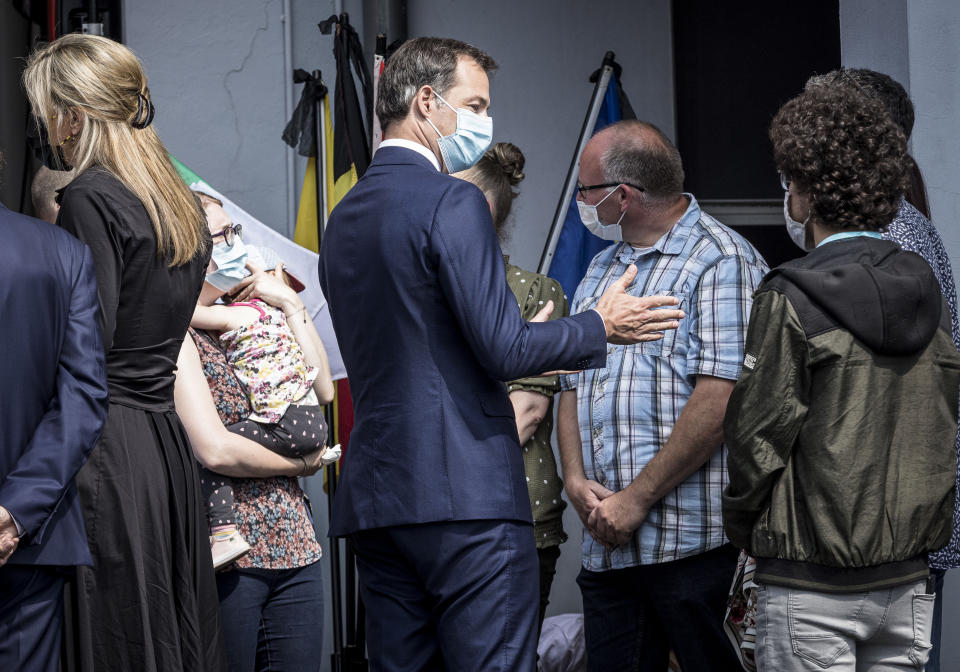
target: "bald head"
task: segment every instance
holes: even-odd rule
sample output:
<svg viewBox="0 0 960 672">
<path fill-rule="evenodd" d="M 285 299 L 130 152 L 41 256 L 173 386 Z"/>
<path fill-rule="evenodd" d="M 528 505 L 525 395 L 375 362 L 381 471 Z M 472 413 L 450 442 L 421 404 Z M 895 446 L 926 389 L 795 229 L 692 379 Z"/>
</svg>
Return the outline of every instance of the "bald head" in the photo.
<svg viewBox="0 0 960 672">
<path fill-rule="evenodd" d="M 647 200 L 673 201 L 682 193 L 684 174 L 680 155 L 673 143 L 654 125 L 643 121 L 632 120 L 619 122 L 607 127 L 592 137 L 583 154 L 590 150 L 592 158 L 598 160 L 605 182 L 635 184 L 643 187 Z"/>
<path fill-rule="evenodd" d="M 31 196 L 36 217 L 51 223 L 55 223 L 59 210 L 59 206 L 56 202 L 56 191 L 64 187 L 71 182 L 74 176 L 74 171 L 57 171 L 51 170 L 45 166 L 41 166 L 34 177 L 31 188 Z"/>
</svg>

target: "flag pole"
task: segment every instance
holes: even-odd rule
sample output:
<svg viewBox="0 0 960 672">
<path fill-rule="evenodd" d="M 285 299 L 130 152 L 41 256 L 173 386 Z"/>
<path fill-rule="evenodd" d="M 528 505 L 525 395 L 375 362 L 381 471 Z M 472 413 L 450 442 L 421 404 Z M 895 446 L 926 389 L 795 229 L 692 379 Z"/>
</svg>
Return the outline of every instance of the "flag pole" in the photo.
<svg viewBox="0 0 960 672">
<path fill-rule="evenodd" d="M 576 147 L 565 181 L 564 186 L 538 267 L 538 273 L 547 274 L 551 264 L 574 192 L 578 175 L 578 164 L 579 158 L 587 142 L 591 136 L 611 77 L 614 71 L 614 52 L 608 51 L 604 56 L 599 76 L 592 95 Z"/>
<path fill-rule="evenodd" d="M 316 95 L 313 102 L 314 106 L 316 129 L 315 187 L 317 206 L 317 232 L 318 252 L 322 244 L 323 236 L 327 222 L 327 157 L 325 110 L 323 103 L 328 94 L 328 89 L 322 82 L 322 74 L 320 70 L 313 70 L 312 76 L 316 83 Z M 331 578 L 332 586 L 331 594 L 333 623 L 333 650 L 332 657 L 334 672 L 340 672 L 340 656 L 342 649 L 341 572 L 339 539 L 334 537 L 330 541 Z M 336 464 L 326 465 L 328 517 L 332 513 L 338 477 Z M 337 427 L 336 406 L 331 403 L 323 406 L 328 426 L 328 436 L 332 437 L 336 436 Z"/>
<path fill-rule="evenodd" d="M 316 145 L 317 151 L 315 171 L 315 182 L 317 205 L 318 249 L 321 244 L 327 221 L 327 209 L 326 205 L 328 201 L 326 173 L 327 168 L 326 153 L 325 115 L 323 102 L 327 95 L 327 89 L 322 84 L 322 75 L 320 70 L 314 70 L 312 75 L 318 84 L 317 95 L 314 99 L 316 127 Z"/>
</svg>

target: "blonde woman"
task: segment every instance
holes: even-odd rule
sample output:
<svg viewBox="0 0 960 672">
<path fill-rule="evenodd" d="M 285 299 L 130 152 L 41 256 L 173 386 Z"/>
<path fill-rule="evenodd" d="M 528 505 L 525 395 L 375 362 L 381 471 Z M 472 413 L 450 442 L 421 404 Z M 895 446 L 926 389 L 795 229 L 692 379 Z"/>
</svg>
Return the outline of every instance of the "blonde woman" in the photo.
<svg viewBox="0 0 960 672">
<path fill-rule="evenodd" d="M 71 33 L 32 53 L 23 80 L 34 112 L 46 126 L 51 146 L 60 148 L 77 176 L 62 192 L 57 224 L 87 244 L 93 252 L 99 291 L 100 324 L 106 357 L 110 404 L 103 435 L 77 479 L 93 566 L 78 568 L 72 626 L 79 670 L 198 671 L 225 670 L 217 596 L 195 462 L 185 432 L 175 412 L 173 398 L 175 362 L 203 281 L 210 253 L 210 241 L 203 211 L 173 168 L 151 122 L 155 111 L 140 63 L 129 49 L 106 38 Z"/>
</svg>

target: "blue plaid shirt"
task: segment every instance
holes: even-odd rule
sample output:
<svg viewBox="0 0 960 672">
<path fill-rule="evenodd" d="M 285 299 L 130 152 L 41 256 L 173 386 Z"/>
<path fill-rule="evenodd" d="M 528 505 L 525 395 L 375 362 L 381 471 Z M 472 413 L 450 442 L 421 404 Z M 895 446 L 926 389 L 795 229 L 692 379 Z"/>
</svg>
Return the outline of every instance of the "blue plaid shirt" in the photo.
<svg viewBox="0 0 960 672">
<path fill-rule="evenodd" d="M 677 330 L 667 332 L 662 340 L 626 346 L 608 345 L 606 367 L 564 376 L 563 389 L 575 389 L 585 475 L 615 492 L 627 487 L 667 441 L 699 375 L 735 380 L 739 374 L 753 293 L 769 267 L 749 242 L 705 213 L 689 193 L 690 205 L 679 222 L 650 248 L 640 249 L 624 242 L 608 247 L 594 258 L 576 292 L 571 311 L 576 314 L 594 307 L 601 293 L 633 263 L 639 268 L 637 278 L 627 291 L 634 296 L 665 294 L 677 297 L 687 315 Z M 627 543 L 609 551 L 584 531 L 582 549 L 584 567 L 593 572 L 670 561 L 706 552 L 725 543 L 721 515 L 721 495 L 727 483 L 726 450 L 723 446 L 708 462 L 651 508 L 645 522 Z"/>
</svg>

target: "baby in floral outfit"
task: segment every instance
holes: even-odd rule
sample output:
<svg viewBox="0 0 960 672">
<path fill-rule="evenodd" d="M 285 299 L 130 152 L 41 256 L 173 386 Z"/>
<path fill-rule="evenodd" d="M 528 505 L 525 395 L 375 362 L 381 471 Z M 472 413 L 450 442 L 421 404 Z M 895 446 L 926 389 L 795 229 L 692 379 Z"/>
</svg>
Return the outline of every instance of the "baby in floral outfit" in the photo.
<svg viewBox="0 0 960 672">
<path fill-rule="evenodd" d="M 238 380 L 246 387 L 252 410 L 247 419 L 228 428 L 284 456 L 301 457 L 320 449 L 325 444 L 327 431 L 322 412 L 312 386 L 318 371 L 306 363 L 301 349 L 288 325 L 283 311 L 259 300 L 224 305 L 197 306 L 191 323 L 192 328 L 220 333 L 220 344 Z M 205 484 L 214 560 L 216 568 L 228 564 L 247 551 L 250 546 L 239 536 L 233 511 L 233 490 L 228 478 L 216 474 L 216 480 Z M 339 458 L 339 447 L 325 449 L 320 459 L 328 465 Z"/>
</svg>

